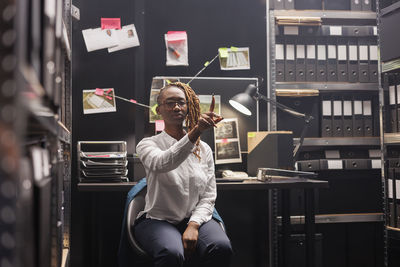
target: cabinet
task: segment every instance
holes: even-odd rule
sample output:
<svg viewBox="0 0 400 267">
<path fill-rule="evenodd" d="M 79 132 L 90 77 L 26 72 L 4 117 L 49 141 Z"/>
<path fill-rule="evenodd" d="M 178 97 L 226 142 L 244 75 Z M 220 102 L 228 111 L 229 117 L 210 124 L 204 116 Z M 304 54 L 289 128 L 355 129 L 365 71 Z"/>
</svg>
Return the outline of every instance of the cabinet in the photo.
<svg viewBox="0 0 400 267">
<path fill-rule="evenodd" d="M 32 266 L 43 267 L 68 266 L 70 211 L 70 160 L 71 130 L 70 107 L 71 103 L 70 92 L 70 45 L 69 41 L 70 23 L 70 0 L 30 1 L 26 0 L 12 1 L 6 0 L 0 2 L 0 89 L 0 233 L 2 237 L 0 253 L 0 262 L 5 266 Z"/>
<path fill-rule="evenodd" d="M 318 211 L 316 217 L 317 229 L 322 235 L 322 266 L 383 266 L 383 235 L 382 231 L 383 215 L 380 169 L 381 165 L 379 105 L 379 97 L 376 13 L 371 11 L 327 10 L 279 10 L 269 10 L 267 23 L 268 38 L 267 50 L 269 71 L 267 96 L 299 112 L 311 115 L 313 118 L 304 134 L 305 121 L 275 109 L 272 105 L 268 105 L 269 123 L 269 130 L 293 130 L 295 144 L 302 141 L 299 153 L 295 159 L 299 170 L 319 172 L 319 179 L 329 180 L 330 188 L 320 193 Z M 304 200 L 302 195 L 298 194 L 296 202 L 292 203 L 292 209 L 297 210 L 298 222 L 300 231 L 303 211 L 300 206 Z M 363 234 L 359 231 L 352 231 L 357 228 L 370 229 Z M 355 256 L 362 254 L 369 255 L 363 258 Z M 296 9 L 301 1 L 295 1 Z M 320 7 L 327 6 L 324 0 Z"/>
</svg>

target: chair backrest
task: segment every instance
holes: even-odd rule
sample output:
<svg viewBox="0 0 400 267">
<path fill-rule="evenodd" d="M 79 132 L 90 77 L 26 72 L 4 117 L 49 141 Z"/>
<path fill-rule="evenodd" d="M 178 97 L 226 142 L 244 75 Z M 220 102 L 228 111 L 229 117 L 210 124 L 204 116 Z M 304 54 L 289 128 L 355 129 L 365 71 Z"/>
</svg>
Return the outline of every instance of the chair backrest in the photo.
<svg viewBox="0 0 400 267">
<path fill-rule="evenodd" d="M 149 259 L 150 257 L 140 246 L 136 240 L 134 236 L 133 229 L 135 222 L 136 219 L 140 211 L 144 211 L 143 210 L 145 206 L 145 197 L 147 190 L 146 186 L 136 195 L 130 203 L 128 207 L 127 215 L 127 219 L 126 223 L 129 242 L 130 243 L 132 248 L 138 256 Z"/>
</svg>

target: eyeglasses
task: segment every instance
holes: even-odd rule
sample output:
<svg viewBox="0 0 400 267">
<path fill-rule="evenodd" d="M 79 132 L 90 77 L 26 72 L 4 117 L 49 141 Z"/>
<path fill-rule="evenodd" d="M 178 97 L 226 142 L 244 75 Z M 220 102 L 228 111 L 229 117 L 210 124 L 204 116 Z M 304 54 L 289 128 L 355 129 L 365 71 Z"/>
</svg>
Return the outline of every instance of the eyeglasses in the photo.
<svg viewBox="0 0 400 267">
<path fill-rule="evenodd" d="M 187 105 L 187 102 L 182 100 L 178 100 L 180 101 L 164 101 L 166 102 L 162 103 L 162 105 L 166 105 L 166 106 L 171 109 L 175 107 L 177 105 L 181 108 Z"/>
</svg>

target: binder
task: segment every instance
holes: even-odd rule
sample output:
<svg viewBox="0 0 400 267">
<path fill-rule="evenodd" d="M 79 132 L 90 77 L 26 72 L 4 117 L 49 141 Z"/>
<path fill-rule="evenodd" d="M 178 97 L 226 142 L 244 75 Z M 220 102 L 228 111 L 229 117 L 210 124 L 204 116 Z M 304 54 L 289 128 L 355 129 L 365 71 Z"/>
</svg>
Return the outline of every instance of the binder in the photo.
<svg viewBox="0 0 400 267">
<path fill-rule="evenodd" d="M 335 137 L 343 137 L 343 127 L 342 108 L 342 101 L 340 100 L 334 100 L 333 103 L 333 113 L 332 132 L 332 136 Z"/>
<path fill-rule="evenodd" d="M 306 81 L 311 82 L 315 82 L 316 80 L 316 45 L 311 40 L 307 42 L 306 57 Z"/>
<path fill-rule="evenodd" d="M 276 10 L 280 10 L 284 9 L 284 0 L 274 0 L 274 9 Z"/>
<path fill-rule="evenodd" d="M 340 39 L 338 42 L 338 81 L 341 82 L 347 82 L 348 80 L 348 66 L 347 61 L 347 45 L 344 43 L 346 42 L 345 39 Z"/>
<path fill-rule="evenodd" d="M 390 127 L 389 131 L 393 133 L 398 132 L 397 123 L 398 120 L 397 115 L 397 107 L 396 102 L 397 104 L 396 91 L 396 87 L 395 85 L 391 85 L 390 87 L 389 85 L 389 103 L 390 123 Z"/>
<path fill-rule="evenodd" d="M 339 159 L 320 159 L 320 170 L 338 170 L 343 169 L 343 160 Z"/>
<path fill-rule="evenodd" d="M 327 81 L 326 72 L 327 74 L 326 53 L 326 45 L 324 44 L 318 44 L 317 47 L 317 81 L 321 82 L 325 82 Z"/>
<path fill-rule="evenodd" d="M 343 136 L 345 137 L 349 137 L 353 136 L 353 120 L 352 101 L 350 100 L 343 100 Z"/>
<path fill-rule="evenodd" d="M 332 101 L 330 100 L 322 100 L 322 112 L 321 131 L 321 136 L 324 137 L 331 137 L 332 135 Z"/>
<path fill-rule="evenodd" d="M 354 11 L 361 11 L 362 9 L 362 5 L 361 1 L 364 1 L 362 0 L 349 0 L 351 1 L 350 6 L 351 10 Z"/>
<path fill-rule="evenodd" d="M 368 65 L 369 61 L 368 46 L 365 41 L 360 39 L 359 42 L 358 51 L 359 49 L 359 82 L 364 83 L 369 82 L 369 67 Z"/>
<path fill-rule="evenodd" d="M 345 169 L 368 169 L 370 168 L 368 162 L 369 164 L 369 159 L 348 159 L 344 160 Z"/>
<path fill-rule="evenodd" d="M 322 10 L 322 1 L 320 0 L 295 0 L 295 9 L 301 10 L 310 9 L 318 10 Z"/>
<path fill-rule="evenodd" d="M 350 10 L 350 5 L 349 0 L 323 0 L 324 4 L 324 9 L 327 10 Z"/>
<path fill-rule="evenodd" d="M 275 48 L 276 55 L 275 59 L 276 65 L 276 80 L 277 82 L 281 82 L 285 81 L 285 57 L 285 51 L 283 42 L 281 43 L 276 43 Z M 277 37 L 277 41 L 281 41 L 283 40 L 279 40 Z"/>
<path fill-rule="evenodd" d="M 299 170 L 302 171 L 316 171 L 320 170 L 320 160 L 318 159 L 314 160 L 307 160 L 297 161 L 297 165 Z"/>
<path fill-rule="evenodd" d="M 364 128 L 364 136 L 373 136 L 373 128 L 372 109 L 372 101 L 370 100 L 364 100 L 363 103 L 363 116 L 364 124 L 363 122 Z"/>
<path fill-rule="evenodd" d="M 362 4 L 361 3 L 362 7 L 362 11 L 371 11 L 372 9 L 372 0 L 361 0 Z"/>
<path fill-rule="evenodd" d="M 378 81 L 378 48 L 376 44 L 371 44 L 369 47 L 369 69 L 370 75 L 369 73 L 370 81 L 370 82 L 377 83 Z"/>
<path fill-rule="evenodd" d="M 348 47 L 348 51 L 349 55 L 348 56 L 349 60 L 348 69 L 349 72 L 348 81 L 354 83 L 359 81 L 358 75 L 359 76 L 358 56 L 358 48 L 356 40 L 350 39 L 349 40 Z"/>
<path fill-rule="evenodd" d="M 398 133 L 400 130 L 400 85 L 397 80 L 396 83 L 396 110 L 397 116 L 396 120 L 397 130 Z"/>
<path fill-rule="evenodd" d="M 296 81 L 303 82 L 306 80 L 305 69 L 305 45 L 301 43 L 297 43 L 296 46 L 296 63 L 295 67 L 296 71 Z"/>
<path fill-rule="evenodd" d="M 337 74 L 337 48 L 336 44 L 333 43 L 333 39 L 332 41 L 331 38 L 327 46 L 328 53 L 327 68 L 327 80 L 330 82 L 334 82 L 338 81 Z"/>
<path fill-rule="evenodd" d="M 294 0 L 284 0 L 284 7 L 286 10 L 290 10 L 294 9 Z"/>
<path fill-rule="evenodd" d="M 294 43 L 287 39 L 286 46 L 285 44 L 286 49 L 285 59 L 285 81 L 291 82 L 296 80 L 295 63 L 295 47 Z"/>
<path fill-rule="evenodd" d="M 353 112 L 354 116 L 353 127 L 353 136 L 360 137 L 362 137 L 364 134 L 363 119 L 363 104 L 362 100 L 353 100 Z"/>
</svg>

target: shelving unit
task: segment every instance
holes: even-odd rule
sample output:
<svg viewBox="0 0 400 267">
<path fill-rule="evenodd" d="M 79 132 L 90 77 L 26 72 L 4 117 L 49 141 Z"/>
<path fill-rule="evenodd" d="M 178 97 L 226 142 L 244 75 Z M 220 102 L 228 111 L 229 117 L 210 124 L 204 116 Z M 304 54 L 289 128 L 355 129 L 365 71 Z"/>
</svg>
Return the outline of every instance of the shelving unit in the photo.
<svg viewBox="0 0 400 267">
<path fill-rule="evenodd" d="M 6 238 L 0 250 L 0 265 L 9 266 L 55 267 L 69 266 L 70 234 L 71 124 L 70 69 L 71 64 L 69 47 L 70 23 L 70 0 L 52 1 L 47 2 L 22 0 L 17 1 L 5 0 L 0 3 L 0 34 L 2 38 L 0 44 L 0 59 L 2 63 L 0 71 L 0 208 L 2 212 L 0 218 L 0 235 Z M 64 38 L 60 35 L 64 30 Z"/>
<path fill-rule="evenodd" d="M 320 115 L 311 106 L 313 101 L 322 101 L 323 97 L 327 95 L 332 96 L 341 94 L 354 97 L 360 95 L 374 95 L 374 102 L 376 106 L 374 117 L 375 122 L 379 120 L 377 98 L 379 94 L 379 82 L 323 82 L 277 81 L 277 65 L 275 59 L 277 55 L 276 46 L 278 37 L 279 44 L 288 37 L 281 35 L 285 32 L 280 27 L 297 25 L 282 25 L 276 26 L 276 17 L 299 18 L 319 18 L 322 26 L 308 26 L 309 28 L 320 29 L 311 31 L 303 38 L 334 38 L 338 36 L 328 36 L 322 31 L 322 27 L 337 26 L 376 26 L 377 15 L 374 11 L 296 10 L 270 10 L 267 17 L 267 32 L 268 82 L 268 97 L 286 105 L 293 103 L 290 107 L 314 117 L 313 122 L 318 124 L 321 120 Z M 374 191 L 373 198 L 379 200 L 380 186 L 375 186 L 380 182 L 379 173 L 380 159 L 376 152 L 380 150 L 380 138 L 377 130 L 373 136 L 355 137 L 323 137 L 319 135 L 306 135 L 300 150 L 300 158 L 306 154 L 306 158 L 311 155 L 310 160 L 320 161 L 327 161 L 324 154 L 326 150 L 333 151 L 348 156 L 348 151 L 355 151 L 355 157 L 362 156 L 368 161 L 367 169 L 356 167 L 360 174 L 355 175 L 355 170 L 351 168 L 344 170 L 347 158 L 342 159 L 343 169 L 321 169 L 321 178 L 332 182 L 332 189 L 326 191 L 326 196 L 319 203 L 323 214 L 316 214 L 316 223 L 321 225 L 321 229 L 327 229 L 341 223 L 349 225 L 361 223 L 374 225 L 377 229 L 384 219 L 380 208 L 373 208 L 367 212 L 365 208 L 350 208 L 343 206 L 343 210 L 330 210 L 330 201 L 353 201 L 349 199 L 344 200 L 344 193 L 349 198 L 361 189 L 361 187 L 353 187 L 358 179 L 364 179 L 363 185 L 368 192 Z M 269 130 L 292 130 L 288 128 L 282 128 L 281 118 L 290 119 L 290 116 L 278 111 L 270 104 L 268 108 L 269 120 Z M 296 128 L 295 123 L 302 124 L 302 120 L 294 119 L 293 123 L 286 122 L 283 126 Z M 301 217 L 291 217 L 294 223 L 302 224 Z M 293 36 L 295 47 L 301 36 Z M 300 137 L 295 135 L 294 142 L 295 147 L 299 142 Z M 358 190 L 347 195 L 346 190 Z M 296 109 L 307 106 L 308 111 Z M 329 257 L 329 252 L 322 251 L 324 256 Z M 317 107 L 322 111 L 322 107 L 317 103 Z M 316 159 L 318 152 L 322 158 Z M 299 34 L 306 31 L 298 29 Z M 326 266 L 330 266 L 328 262 L 324 262 Z M 374 158 L 370 157 L 373 150 Z M 301 104 L 303 99 L 310 99 L 305 101 Z M 376 35 L 376 29 L 372 32 Z M 357 166 L 356 162 L 351 166 Z M 299 44 L 310 44 L 305 42 Z M 341 242 L 336 240 L 331 242 Z M 356 34 L 353 38 L 357 38 Z M 338 253 L 337 257 L 341 257 Z"/>
</svg>

